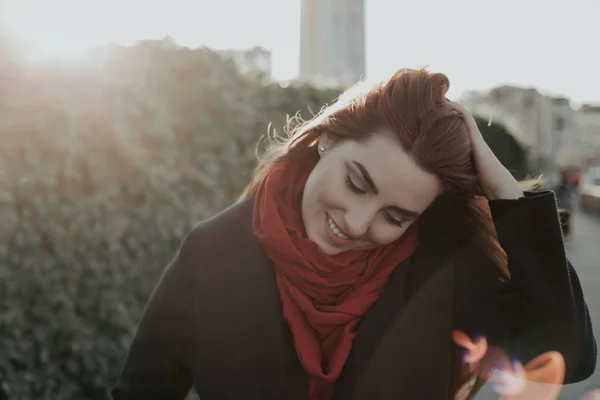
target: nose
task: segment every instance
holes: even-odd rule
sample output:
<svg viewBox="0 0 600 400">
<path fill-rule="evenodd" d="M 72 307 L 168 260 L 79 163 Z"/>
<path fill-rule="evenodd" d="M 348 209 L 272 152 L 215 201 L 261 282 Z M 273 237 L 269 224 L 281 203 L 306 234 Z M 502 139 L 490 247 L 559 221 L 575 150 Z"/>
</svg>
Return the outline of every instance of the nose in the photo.
<svg viewBox="0 0 600 400">
<path fill-rule="evenodd" d="M 345 217 L 345 228 L 352 237 L 357 238 L 364 236 L 368 232 L 371 222 L 374 217 L 374 212 L 367 207 L 363 205 L 361 206 L 354 207 L 346 212 Z"/>
</svg>

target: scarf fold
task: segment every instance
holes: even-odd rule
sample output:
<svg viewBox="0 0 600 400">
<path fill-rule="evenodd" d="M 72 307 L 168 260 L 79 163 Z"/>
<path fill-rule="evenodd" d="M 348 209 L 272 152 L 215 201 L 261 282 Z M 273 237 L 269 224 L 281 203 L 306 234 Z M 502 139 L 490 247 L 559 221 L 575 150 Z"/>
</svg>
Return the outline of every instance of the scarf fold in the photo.
<svg viewBox="0 0 600 400">
<path fill-rule="evenodd" d="M 417 223 L 412 224 L 401 238 L 385 246 L 363 251 L 348 251 L 335 256 L 328 256 L 319 249 L 317 245 L 306 237 L 301 213 L 302 193 L 309 175 L 317 161 L 317 156 L 301 160 L 279 162 L 260 182 L 255 197 L 253 228 L 255 234 L 274 266 L 277 285 L 281 296 L 284 319 L 290 328 L 299 360 L 307 376 L 309 400 L 329 400 L 333 395 L 334 386 L 348 357 L 360 320 L 374 304 L 384 289 L 395 267 L 412 254 L 418 245 Z"/>
</svg>

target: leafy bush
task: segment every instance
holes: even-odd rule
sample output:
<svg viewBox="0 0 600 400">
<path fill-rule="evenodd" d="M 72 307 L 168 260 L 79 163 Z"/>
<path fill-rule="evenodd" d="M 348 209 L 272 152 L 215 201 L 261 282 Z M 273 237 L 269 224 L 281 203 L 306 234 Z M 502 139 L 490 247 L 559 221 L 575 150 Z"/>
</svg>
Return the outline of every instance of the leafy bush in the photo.
<svg viewBox="0 0 600 400">
<path fill-rule="evenodd" d="M 13 78 L 0 95 L 0 332 L 0 398 L 21 399 L 107 399 L 145 303 L 164 266 L 173 255 L 184 235 L 196 222 L 228 206 L 238 196 L 255 163 L 255 145 L 270 121 L 282 128 L 286 115 L 311 108 L 316 111 L 340 93 L 301 86 L 263 85 L 238 73 L 234 65 L 208 49 L 189 50 L 164 41 L 143 41 L 131 47 L 113 47 L 98 55 L 94 68 L 72 68 L 18 69 L 0 55 L 0 66 L 11 65 Z"/>
</svg>

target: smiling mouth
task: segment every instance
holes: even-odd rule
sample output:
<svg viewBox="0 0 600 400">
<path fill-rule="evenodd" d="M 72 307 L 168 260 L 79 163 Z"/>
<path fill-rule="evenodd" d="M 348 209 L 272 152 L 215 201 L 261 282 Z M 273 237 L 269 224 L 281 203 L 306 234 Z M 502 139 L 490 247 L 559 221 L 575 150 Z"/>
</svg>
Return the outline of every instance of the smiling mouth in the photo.
<svg viewBox="0 0 600 400">
<path fill-rule="evenodd" d="M 341 232 L 337 225 L 335 223 L 327 213 L 327 222 L 331 230 L 337 238 L 344 240 L 350 240 L 353 238 Z"/>
</svg>

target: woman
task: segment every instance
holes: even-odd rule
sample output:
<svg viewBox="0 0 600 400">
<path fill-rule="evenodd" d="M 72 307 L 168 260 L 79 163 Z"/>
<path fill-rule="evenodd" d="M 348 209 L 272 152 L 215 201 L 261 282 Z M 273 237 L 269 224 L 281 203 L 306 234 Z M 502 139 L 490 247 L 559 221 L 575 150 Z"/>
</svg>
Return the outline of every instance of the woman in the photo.
<svg viewBox="0 0 600 400">
<path fill-rule="evenodd" d="M 587 310 L 576 273 L 566 259 L 553 192 L 525 193 L 486 145 L 470 113 L 445 98 L 449 83 L 445 75 L 403 68 L 386 81 L 365 90 L 351 90 L 309 122 L 295 129 L 289 140 L 270 146 L 238 204 L 199 224 L 185 240 L 149 300 L 118 381 L 112 392 L 113 399 L 182 399 L 193 384 L 201 399 L 449 399 L 473 376 L 450 337 L 456 328 L 473 336 L 481 335 L 524 363 L 547 350 L 560 351 L 566 362 L 566 382 L 575 382 L 590 376 L 596 364 L 596 349 Z"/>
</svg>

